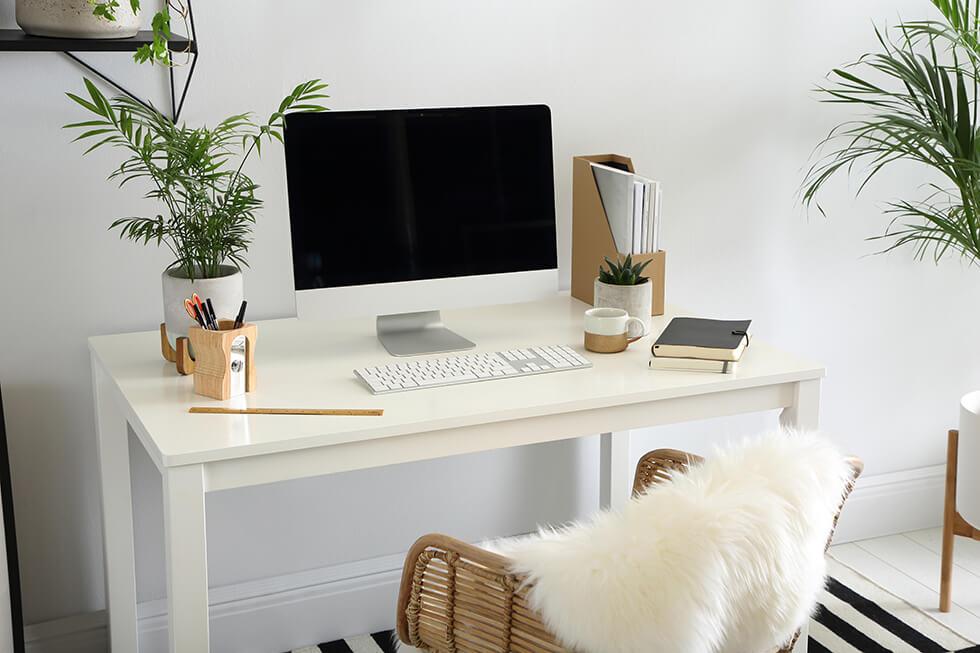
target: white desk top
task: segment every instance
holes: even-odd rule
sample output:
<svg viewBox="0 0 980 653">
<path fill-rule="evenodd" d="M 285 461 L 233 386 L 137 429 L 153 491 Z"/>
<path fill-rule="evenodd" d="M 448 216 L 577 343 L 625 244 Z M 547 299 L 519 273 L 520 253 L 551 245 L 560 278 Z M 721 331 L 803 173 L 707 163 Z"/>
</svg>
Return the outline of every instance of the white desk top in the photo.
<svg viewBox="0 0 980 653">
<path fill-rule="evenodd" d="M 160 356 L 158 331 L 90 338 L 94 358 L 119 388 L 127 404 L 125 411 L 158 465 L 167 467 L 228 459 L 523 418 L 819 378 L 824 374 L 823 368 L 753 340 L 734 375 L 649 370 L 647 364 L 652 335 L 633 344 L 626 353 L 606 355 L 585 352 L 582 346 L 583 313 L 589 306 L 565 295 L 540 302 L 444 311 L 446 326 L 477 342 L 477 351 L 492 351 L 538 345 L 569 344 L 594 363 L 594 368 L 373 396 L 353 375 L 352 369 L 399 360 L 389 356 L 375 337 L 373 317 L 323 322 L 288 319 L 259 322 L 256 350 L 257 391 L 224 403 L 193 394 L 192 377 L 182 377 Z M 188 407 L 212 405 L 311 408 L 384 408 L 384 417 L 188 415 Z M 658 334 L 671 315 L 654 319 L 653 334 Z"/>
</svg>

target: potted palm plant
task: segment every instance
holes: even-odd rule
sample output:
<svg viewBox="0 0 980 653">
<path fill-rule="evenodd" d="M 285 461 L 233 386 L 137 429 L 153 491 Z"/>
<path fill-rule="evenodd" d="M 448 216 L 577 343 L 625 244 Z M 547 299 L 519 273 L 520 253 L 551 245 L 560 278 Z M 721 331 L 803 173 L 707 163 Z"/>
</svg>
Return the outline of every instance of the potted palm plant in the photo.
<svg viewBox="0 0 980 653">
<path fill-rule="evenodd" d="M 122 186 L 135 181 L 150 186 L 145 197 L 159 203 L 160 212 L 149 216 L 132 216 L 116 219 L 109 228 L 118 230 L 120 237 L 140 243 L 168 247 L 174 259 L 163 273 L 164 314 L 171 346 L 177 337 L 185 335 L 191 323 L 184 309 L 184 300 L 196 292 L 203 298 L 210 297 L 219 316 L 233 317 L 243 297 L 241 268 L 247 265 L 246 257 L 257 212 L 262 208 L 262 200 L 255 195 L 258 187 L 243 169 L 251 154 L 260 154 L 263 141 L 282 141 L 283 119 L 289 111 L 323 111 L 320 100 L 329 96 L 320 93 L 327 86 L 315 79 L 296 86 L 264 123 L 257 124 L 250 113 L 232 115 L 211 128 L 180 126 L 158 111 L 123 95 L 108 100 L 90 80 L 84 79 L 88 98 L 68 93 L 69 98 L 94 115 L 94 119 L 70 124 L 65 128 L 81 130 L 75 141 L 92 141 L 85 154 L 106 145 L 124 151 L 125 159 L 108 177 Z"/>
<path fill-rule="evenodd" d="M 980 148 L 977 106 L 980 81 L 980 5 L 976 0 L 931 0 L 942 18 L 904 22 L 889 30 L 876 30 L 880 48 L 859 58 L 854 64 L 832 71 L 829 84 L 818 89 L 824 102 L 846 104 L 866 110 L 863 116 L 839 125 L 825 138 L 802 186 L 803 204 L 814 205 L 823 213 L 816 197 L 827 181 L 842 171 L 860 176 L 859 192 L 880 172 L 895 163 L 912 162 L 923 167 L 936 181 L 924 184 L 919 196 L 890 201 L 885 212 L 892 218 L 884 233 L 873 238 L 886 241 L 882 252 L 909 245 L 918 259 L 930 255 L 936 261 L 953 251 L 975 263 L 980 257 Z"/>
<path fill-rule="evenodd" d="M 652 286 L 647 277 L 641 275 L 650 262 L 634 263 L 631 255 L 627 255 L 624 259 L 618 258 L 615 262 L 604 256 L 606 267 L 600 266 L 599 273 L 594 283 L 594 306 L 617 308 L 624 310 L 631 316 L 643 321 L 645 329 L 644 334 L 649 332 L 651 323 L 652 303 Z"/>
</svg>

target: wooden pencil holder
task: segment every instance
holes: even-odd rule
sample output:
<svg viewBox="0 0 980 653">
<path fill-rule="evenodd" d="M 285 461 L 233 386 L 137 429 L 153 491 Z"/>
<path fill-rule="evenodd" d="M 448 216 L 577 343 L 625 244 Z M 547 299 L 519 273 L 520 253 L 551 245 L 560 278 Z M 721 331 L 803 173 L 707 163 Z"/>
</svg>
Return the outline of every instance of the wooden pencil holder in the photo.
<svg viewBox="0 0 980 653">
<path fill-rule="evenodd" d="M 246 324 L 235 330 L 233 320 L 219 320 L 219 331 L 206 330 L 196 326 L 190 328 L 188 338 L 194 353 L 194 361 L 193 372 L 195 393 L 220 400 L 225 400 L 256 389 L 256 372 L 254 362 L 254 353 L 258 330 L 254 324 Z"/>
<path fill-rule="evenodd" d="M 573 158 L 573 213 L 571 295 L 588 304 L 594 304 L 594 283 L 605 256 L 613 260 L 626 254 L 617 250 L 592 169 L 591 163 L 602 163 L 618 165 L 630 172 L 635 172 L 630 158 L 614 154 L 579 156 Z M 631 255 L 635 263 L 650 262 L 643 274 L 649 278 L 652 296 L 651 315 L 663 315 L 665 307 L 665 267 L 666 253 L 662 250 L 656 252 Z"/>
</svg>

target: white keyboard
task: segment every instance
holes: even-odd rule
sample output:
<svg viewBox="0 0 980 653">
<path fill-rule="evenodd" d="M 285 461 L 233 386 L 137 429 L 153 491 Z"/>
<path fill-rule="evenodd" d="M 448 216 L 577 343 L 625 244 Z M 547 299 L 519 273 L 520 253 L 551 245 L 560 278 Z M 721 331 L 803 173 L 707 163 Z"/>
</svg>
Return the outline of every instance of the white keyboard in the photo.
<svg viewBox="0 0 980 653">
<path fill-rule="evenodd" d="M 533 347 L 496 352 L 464 354 L 438 358 L 417 359 L 398 363 L 357 369 L 353 372 L 376 394 L 383 394 L 425 388 L 540 374 L 591 367 L 592 363 L 567 345 Z"/>
</svg>

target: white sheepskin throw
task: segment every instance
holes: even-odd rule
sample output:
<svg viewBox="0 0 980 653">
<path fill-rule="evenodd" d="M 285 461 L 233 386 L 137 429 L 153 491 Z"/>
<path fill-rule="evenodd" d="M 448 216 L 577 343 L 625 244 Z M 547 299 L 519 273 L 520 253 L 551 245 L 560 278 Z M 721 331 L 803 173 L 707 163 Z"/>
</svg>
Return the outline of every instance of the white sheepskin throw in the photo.
<svg viewBox="0 0 980 653">
<path fill-rule="evenodd" d="M 519 539 L 499 541 L 490 547 L 514 560 L 514 571 L 527 574 L 533 585 L 530 598 L 549 626 L 565 645 L 583 653 L 766 653 L 787 642 L 808 618 L 825 581 L 824 549 L 851 470 L 834 446 L 816 435 L 783 432 L 767 434 L 717 451 L 702 464 L 630 502 L 622 512 L 601 513 L 589 521 Z"/>
</svg>

